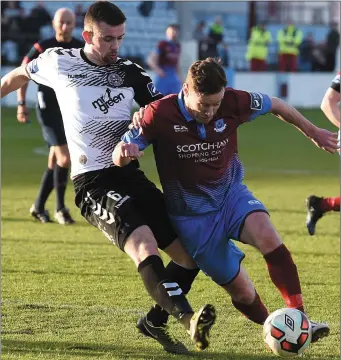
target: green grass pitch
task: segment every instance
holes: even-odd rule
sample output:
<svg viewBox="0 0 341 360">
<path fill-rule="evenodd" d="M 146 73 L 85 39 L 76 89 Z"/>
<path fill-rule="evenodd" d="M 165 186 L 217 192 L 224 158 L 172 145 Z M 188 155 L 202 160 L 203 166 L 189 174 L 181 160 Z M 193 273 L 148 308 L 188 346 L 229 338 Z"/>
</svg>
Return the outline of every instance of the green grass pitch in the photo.
<svg viewBox="0 0 341 360">
<path fill-rule="evenodd" d="M 73 202 L 73 191 L 71 181 L 67 191 L 67 204 L 78 222 L 74 226 L 66 227 L 55 224 L 40 225 L 31 219 L 28 211 L 35 197 L 42 173 L 46 167 L 47 157 L 35 153 L 33 149 L 45 147 L 39 128 L 32 112 L 32 125 L 17 124 L 15 109 L 2 109 L 2 359 L 86 360 L 93 359 L 138 360 L 159 359 L 263 360 L 275 358 L 266 348 L 261 335 L 262 328 L 246 320 L 233 308 L 227 295 L 204 275 L 200 273 L 188 297 L 195 309 L 207 302 L 216 304 L 218 319 L 212 331 L 211 346 L 207 351 L 184 357 L 170 355 L 162 351 L 158 344 L 139 335 L 135 328 L 135 320 L 153 303 L 145 291 L 131 260 L 108 242 L 100 232 L 86 223 L 79 214 Z M 307 139 L 292 127 L 271 116 L 266 116 L 240 128 L 239 140 L 240 154 L 246 169 L 245 183 L 265 204 L 270 211 L 272 220 L 292 254 L 300 273 L 306 309 L 311 319 L 329 322 L 332 335 L 309 348 L 304 355 L 305 359 L 337 360 L 340 355 L 340 277 L 339 213 L 328 214 L 319 222 L 316 237 L 308 237 L 305 225 L 305 198 L 312 193 L 327 196 L 337 196 L 339 192 L 339 157 L 319 150 Z M 251 247 L 241 246 L 247 255 L 244 263 L 259 293 L 270 311 L 283 307 L 282 300 L 270 280 L 262 256 Z M 303 112 L 316 125 L 333 129 L 319 109 Z M 147 151 L 141 165 L 150 178 L 158 183 L 151 152 Z M 173 319 L 170 323 L 174 334 L 192 349 L 188 336 Z M 54 192 L 46 207 L 53 213 L 55 203 Z"/>
</svg>

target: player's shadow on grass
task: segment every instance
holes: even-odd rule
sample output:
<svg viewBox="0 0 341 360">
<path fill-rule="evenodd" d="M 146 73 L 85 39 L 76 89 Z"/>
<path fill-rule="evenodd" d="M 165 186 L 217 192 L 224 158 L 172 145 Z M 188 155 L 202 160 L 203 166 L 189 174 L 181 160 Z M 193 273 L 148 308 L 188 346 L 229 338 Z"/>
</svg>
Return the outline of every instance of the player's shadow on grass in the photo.
<svg viewBox="0 0 341 360">
<path fill-rule="evenodd" d="M 114 278 L 114 277 L 113 273 L 104 273 L 93 272 L 95 273 L 88 272 L 84 272 L 80 270 L 79 272 L 71 271 L 65 271 L 43 270 L 26 270 L 6 269 L 2 269 L 2 273 L 6 273 L 15 274 L 13 273 L 23 274 L 48 275 L 55 275 L 80 276 L 87 276 L 94 277 L 92 276 L 105 277 Z M 134 273 L 129 274 L 125 273 L 120 273 L 119 276 L 120 278 L 124 278 L 125 280 L 130 279 L 134 279 L 132 280 L 138 279 L 138 276 Z"/>
<path fill-rule="evenodd" d="M 15 239 L 7 238 L 2 238 L 3 243 L 4 242 L 12 242 L 17 243 L 21 241 L 25 242 L 26 243 L 30 242 L 34 243 L 35 242 L 39 242 L 39 244 L 61 244 L 63 245 L 68 244 L 72 244 L 76 247 L 81 245 L 82 246 L 104 246 L 111 245 L 110 242 L 108 243 L 105 238 L 101 238 L 97 239 L 92 242 L 86 242 L 81 240 L 77 240 L 77 242 L 72 239 L 70 240 L 67 239 L 63 240 L 48 240 L 40 238 L 38 240 L 35 238 L 26 239 L 28 238 Z"/>
<path fill-rule="evenodd" d="M 41 224 L 30 216 L 26 217 L 1 217 L 1 221 L 4 222 L 28 222 L 41 226 L 43 225 Z M 82 220 L 77 220 L 72 226 L 68 226 L 68 228 L 73 229 L 80 227 L 82 228 L 85 227 L 89 227 L 89 225 L 86 221 L 81 219 Z M 52 222 L 47 224 L 42 224 L 45 226 L 50 226 L 52 227 L 56 225 L 59 226 L 62 226 L 52 219 L 51 218 Z"/>
<path fill-rule="evenodd" d="M 169 360 L 173 359 L 184 360 L 195 360 L 199 359 L 206 360 L 255 360 L 274 359 L 274 355 L 269 352 L 265 352 L 258 355 L 241 353 L 228 346 L 228 339 L 226 345 L 226 352 L 222 353 L 215 353 L 211 350 L 200 352 L 191 351 L 189 355 L 172 355 L 161 350 L 150 347 L 148 339 L 143 346 L 134 344 L 120 345 L 114 345 L 115 339 L 113 338 L 113 345 L 86 343 L 62 342 L 58 341 L 54 342 L 42 341 L 28 341 L 20 340 L 2 339 L 2 354 L 18 354 L 18 356 L 30 353 L 40 355 L 45 353 L 48 356 L 53 356 L 54 353 L 57 356 L 65 355 L 72 359 L 74 355 L 83 358 L 98 358 L 105 357 L 111 353 L 116 359 L 123 360 L 135 360 L 133 359 L 156 360 L 160 359 Z M 335 355 L 330 355 L 324 354 L 320 356 L 308 356 L 309 359 L 324 360 L 335 360 Z M 32 334 L 25 331 L 26 336 Z"/>
<path fill-rule="evenodd" d="M 30 222 L 34 224 L 36 222 L 31 218 L 33 217 L 1 217 L 1 222 Z"/>
<path fill-rule="evenodd" d="M 17 353 L 22 355 L 31 353 L 36 354 L 40 354 L 44 353 L 53 356 L 53 354 L 60 356 L 60 355 L 69 356 L 72 360 L 72 356 L 98 358 L 105 356 L 109 353 L 121 360 L 128 360 L 141 359 L 148 360 L 165 359 L 163 360 L 177 359 L 192 360 L 190 359 L 217 360 L 256 360 L 273 359 L 273 355 L 269 352 L 268 354 L 252 355 L 240 353 L 232 353 L 228 350 L 224 353 L 215 353 L 211 350 L 200 352 L 191 351 L 189 355 L 172 355 L 161 350 L 157 350 L 148 346 L 148 342 L 143 346 L 134 344 L 134 346 L 124 345 L 107 345 L 84 343 L 58 342 L 36 341 L 12 340 L 3 339 L 2 344 L 2 350 L 3 354 L 9 354 L 13 355 Z M 323 358 L 327 360 L 328 356 Z"/>
</svg>

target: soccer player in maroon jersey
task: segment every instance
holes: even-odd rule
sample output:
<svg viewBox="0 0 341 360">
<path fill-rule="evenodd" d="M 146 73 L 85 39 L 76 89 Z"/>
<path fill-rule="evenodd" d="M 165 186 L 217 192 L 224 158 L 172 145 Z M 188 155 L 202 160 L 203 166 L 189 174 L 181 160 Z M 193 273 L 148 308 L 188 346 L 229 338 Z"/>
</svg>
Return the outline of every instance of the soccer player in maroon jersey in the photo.
<svg viewBox="0 0 341 360">
<path fill-rule="evenodd" d="M 326 213 L 332 211 L 336 211 L 340 212 L 340 196 L 336 197 L 319 197 L 315 195 L 311 195 L 306 199 L 307 209 L 307 218 L 306 223 L 308 231 L 310 235 L 314 235 L 317 221 Z M 340 74 L 339 72 L 333 80 L 331 85 L 326 92 L 323 99 L 321 104 L 321 108 L 324 113 L 329 120 L 333 124 L 340 129 L 340 112 L 339 104 L 340 100 Z M 340 131 L 339 129 L 338 135 L 340 140 Z"/>
<path fill-rule="evenodd" d="M 262 254 L 267 264 L 271 279 L 281 294 L 287 307 L 294 308 L 304 311 L 302 293 L 297 269 L 289 251 L 283 243 L 271 222 L 266 208 L 248 189 L 242 182 L 244 171 L 238 155 L 237 138 L 237 128 L 242 124 L 252 121 L 259 115 L 270 113 L 293 125 L 319 147 L 331 153 L 337 150 L 337 135 L 329 131 L 316 127 L 295 109 L 283 101 L 260 93 L 251 93 L 226 87 L 227 82 L 224 70 L 213 58 L 192 63 L 182 90 L 178 95 L 170 95 L 147 106 L 140 129 L 132 129 L 125 134 L 113 153 L 113 162 L 118 166 L 125 166 L 133 159 L 143 155 L 143 151 L 148 145 L 153 144 L 154 154 L 170 217 L 174 227 L 185 247 L 201 269 L 219 285 L 223 286 L 232 285 L 239 277 L 241 268 L 240 263 L 244 255 L 229 239 L 233 239 L 256 247 Z M 147 319 L 157 326 L 167 321 L 167 315 L 156 305 L 147 315 Z M 329 328 L 327 324 L 313 322 L 313 342 L 329 334 Z M 245 301 L 233 302 L 234 306 L 241 311 L 245 310 Z M 254 291 L 254 301 L 259 303 L 259 298 Z"/>
<path fill-rule="evenodd" d="M 152 52 L 148 58 L 148 64 L 156 74 L 155 83 L 156 88 L 164 95 L 167 95 L 180 92 L 181 86 L 179 64 L 179 60 L 181 49 L 180 43 L 178 42 L 179 26 L 175 24 L 170 24 L 166 30 L 166 40 L 160 41 L 155 52 Z"/>
</svg>

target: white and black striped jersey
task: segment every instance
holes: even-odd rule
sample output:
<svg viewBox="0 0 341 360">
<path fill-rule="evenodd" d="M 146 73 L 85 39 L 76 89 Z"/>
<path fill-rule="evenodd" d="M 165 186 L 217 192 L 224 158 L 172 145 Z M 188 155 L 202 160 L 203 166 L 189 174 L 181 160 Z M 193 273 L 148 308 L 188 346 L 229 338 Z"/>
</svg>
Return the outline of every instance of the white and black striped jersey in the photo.
<svg viewBox="0 0 341 360">
<path fill-rule="evenodd" d="M 76 175 L 113 166 L 111 155 L 114 148 L 128 128 L 131 121 L 131 112 L 134 99 L 142 107 L 162 97 L 161 93 L 156 89 L 147 73 L 138 65 L 126 59 L 119 58 L 115 64 L 99 66 L 88 60 L 82 49 L 50 48 L 27 65 L 27 71 L 31 79 L 40 84 L 48 86 L 54 89 L 63 118 L 64 126 L 71 159 L 71 178 L 75 177 Z"/>
</svg>

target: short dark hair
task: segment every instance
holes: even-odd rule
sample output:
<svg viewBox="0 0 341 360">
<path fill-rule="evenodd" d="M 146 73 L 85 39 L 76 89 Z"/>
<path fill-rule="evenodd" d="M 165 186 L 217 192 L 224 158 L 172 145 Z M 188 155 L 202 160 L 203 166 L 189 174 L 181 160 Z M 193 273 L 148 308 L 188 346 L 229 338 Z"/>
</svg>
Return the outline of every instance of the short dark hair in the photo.
<svg viewBox="0 0 341 360">
<path fill-rule="evenodd" d="M 84 22 L 84 26 L 87 30 L 92 31 L 93 25 L 94 23 L 98 24 L 102 22 L 112 26 L 117 26 L 125 23 L 126 19 L 124 14 L 119 7 L 108 1 L 97 1 L 91 5 L 88 9 L 85 15 Z"/>
<path fill-rule="evenodd" d="M 219 92 L 227 86 L 227 81 L 225 71 L 221 64 L 220 59 L 209 58 L 203 60 L 199 60 L 193 63 L 190 67 L 187 75 L 186 82 L 191 83 L 195 91 L 195 92 L 208 95 L 215 94 Z"/>
<path fill-rule="evenodd" d="M 169 24 L 167 27 L 167 29 L 170 28 L 177 29 L 175 30 L 180 30 L 180 25 L 175 23 L 171 23 L 173 24 Z"/>
</svg>

